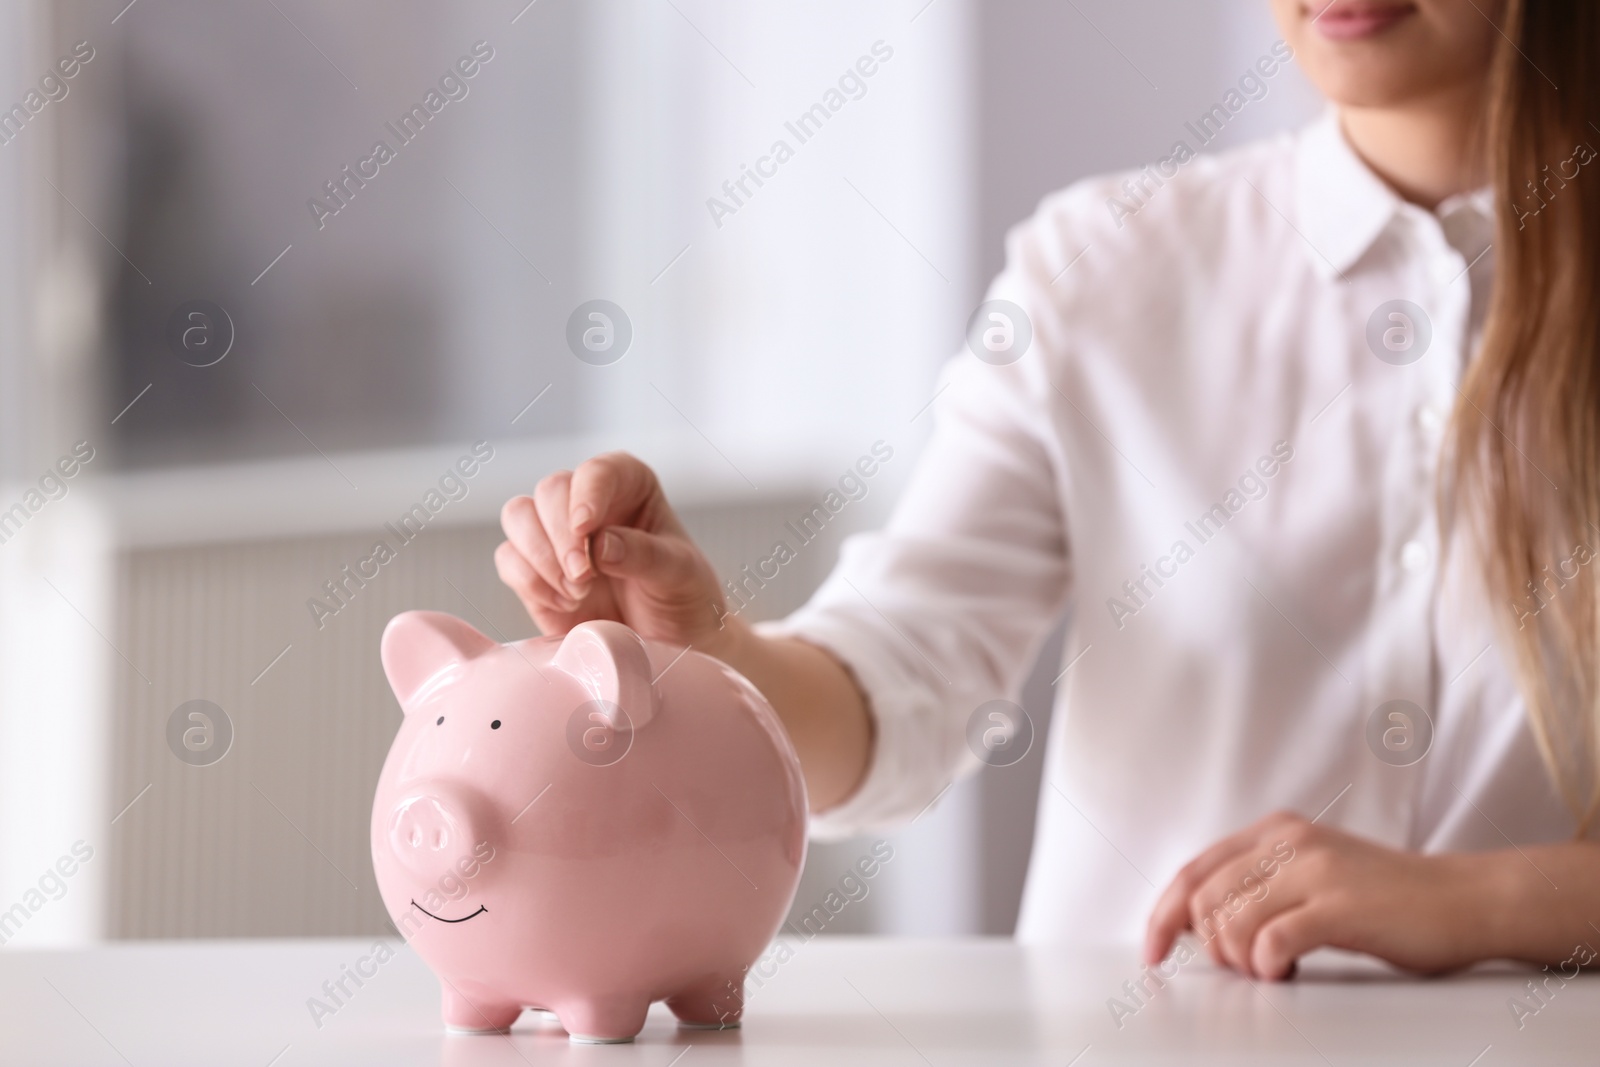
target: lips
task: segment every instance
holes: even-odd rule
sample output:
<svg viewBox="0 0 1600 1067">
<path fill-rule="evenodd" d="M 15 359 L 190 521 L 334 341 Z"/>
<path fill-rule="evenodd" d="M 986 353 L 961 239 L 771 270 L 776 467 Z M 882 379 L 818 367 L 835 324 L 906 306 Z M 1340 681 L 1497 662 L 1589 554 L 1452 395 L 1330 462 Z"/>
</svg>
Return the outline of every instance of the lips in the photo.
<svg viewBox="0 0 1600 1067">
<path fill-rule="evenodd" d="M 1372 37 L 1384 32 L 1415 13 L 1416 9 L 1412 3 L 1373 2 L 1369 0 L 1311 0 L 1306 9 L 1313 14 L 1312 24 L 1324 38 L 1337 41 L 1357 40 Z"/>
</svg>

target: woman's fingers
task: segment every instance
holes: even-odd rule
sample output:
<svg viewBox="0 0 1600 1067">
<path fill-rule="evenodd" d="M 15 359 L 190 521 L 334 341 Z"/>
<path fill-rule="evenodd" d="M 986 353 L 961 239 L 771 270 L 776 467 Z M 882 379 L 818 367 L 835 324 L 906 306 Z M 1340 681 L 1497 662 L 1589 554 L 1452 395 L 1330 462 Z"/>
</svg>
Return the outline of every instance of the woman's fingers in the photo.
<svg viewBox="0 0 1600 1067">
<path fill-rule="evenodd" d="M 1159 963 L 1170 952 L 1179 934 L 1190 925 L 1190 905 L 1193 894 L 1219 867 L 1253 844 L 1259 835 L 1258 824 L 1227 837 L 1207 849 L 1180 870 L 1163 892 L 1152 912 L 1147 928 L 1145 959 L 1147 963 Z"/>
<path fill-rule="evenodd" d="M 1276 981 L 1293 977 L 1300 957 L 1318 948 L 1334 944 L 1342 925 L 1342 920 L 1333 908 L 1315 903 L 1309 903 L 1280 912 L 1256 931 L 1251 947 L 1251 970 L 1262 978 Z"/>
<path fill-rule="evenodd" d="M 1152 912 L 1147 928 L 1145 957 L 1148 963 L 1159 963 L 1171 949 L 1178 935 L 1191 924 L 1191 896 L 1223 865 L 1232 862 L 1243 852 L 1250 852 L 1247 862 L 1258 867 L 1263 863 L 1275 871 L 1276 867 L 1269 858 L 1277 854 L 1276 842 L 1301 836 L 1309 825 L 1304 818 L 1291 812 L 1279 811 L 1217 842 L 1182 868 L 1163 892 Z M 1216 947 L 1211 945 L 1213 958 L 1222 961 Z"/>
<path fill-rule="evenodd" d="M 564 599 L 567 610 L 575 606 L 580 597 L 565 576 L 553 545 L 540 518 L 535 499 L 525 496 L 511 498 L 504 506 L 501 515 L 502 528 L 510 544 L 550 590 Z"/>
<path fill-rule="evenodd" d="M 533 567 L 510 541 L 501 542 L 493 555 L 498 576 L 517 596 L 542 631 L 547 633 L 560 630 L 559 617 L 571 615 L 579 605 L 563 591 L 553 588 Z"/>
<path fill-rule="evenodd" d="M 575 535 L 588 536 L 602 526 L 651 526 L 645 521 L 651 508 L 661 502 L 661 483 L 656 482 L 656 472 L 628 453 L 606 453 L 579 464 L 571 479 L 571 504 L 568 516 Z"/>
<path fill-rule="evenodd" d="M 1289 880 L 1267 880 L 1257 868 L 1263 858 L 1272 855 L 1265 845 L 1240 852 L 1233 860 L 1219 868 L 1191 897 L 1190 910 L 1191 923 L 1201 938 L 1216 945 L 1217 952 L 1228 965 L 1247 974 L 1255 973 L 1252 963 L 1252 945 L 1259 929 L 1282 912 L 1304 903 L 1304 894 Z"/>
<path fill-rule="evenodd" d="M 690 542 L 678 538 L 662 536 L 627 527 L 613 526 L 603 529 L 595 539 L 594 556 L 596 565 L 601 572 L 609 576 L 640 579 L 662 590 L 668 590 L 693 584 L 699 576 L 699 554 Z"/>
<path fill-rule="evenodd" d="M 1147 964 L 1159 963 L 1170 953 L 1178 937 L 1189 925 L 1188 901 L 1191 892 L 1181 872 L 1163 891 L 1152 913 L 1147 926 L 1144 957 Z"/>
<path fill-rule="evenodd" d="M 569 517 L 569 490 L 572 476 L 570 472 L 560 471 L 543 478 L 537 485 L 533 497 L 538 516 L 564 581 L 568 594 L 581 599 L 593 577 L 586 537 L 578 535 L 573 529 Z"/>
<path fill-rule="evenodd" d="M 497 566 L 546 633 L 557 623 L 562 630 L 590 618 L 616 618 L 650 637 L 688 643 L 708 638 L 707 628 L 721 629 L 722 591 L 716 574 L 682 527 L 663 495 L 652 470 L 626 453 L 609 453 L 583 463 L 573 472 L 557 472 L 541 480 L 532 495 L 514 498 L 502 509 L 502 522 L 509 544 L 497 558 Z"/>
</svg>

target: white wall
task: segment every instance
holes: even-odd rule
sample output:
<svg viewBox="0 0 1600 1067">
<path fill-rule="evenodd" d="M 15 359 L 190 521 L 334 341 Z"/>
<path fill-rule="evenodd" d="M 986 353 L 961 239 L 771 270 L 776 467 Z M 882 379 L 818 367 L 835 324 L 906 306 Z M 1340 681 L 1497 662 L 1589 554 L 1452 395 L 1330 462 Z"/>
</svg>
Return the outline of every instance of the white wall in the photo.
<svg viewBox="0 0 1600 1067">
<path fill-rule="evenodd" d="M 0 939 L 7 945 L 82 943 L 103 933 L 107 846 L 114 830 L 106 785 L 110 662 L 116 654 L 100 634 L 110 629 L 111 580 L 109 530 L 89 495 L 78 490 L 45 505 L 21 532 L 0 543 Z M 0 512 L 24 502 L 40 476 L 79 439 L 105 445 L 83 402 L 83 382 L 92 371 L 96 252 L 91 253 L 71 208 L 45 183 L 59 145 L 61 115 L 79 101 L 71 93 L 44 108 L 7 144 L 0 145 Z M 0 98 L 8 108 L 49 71 L 58 54 L 48 10 L 42 3 L 0 4 Z M 71 852 L 78 841 L 95 856 L 80 867 Z"/>
</svg>

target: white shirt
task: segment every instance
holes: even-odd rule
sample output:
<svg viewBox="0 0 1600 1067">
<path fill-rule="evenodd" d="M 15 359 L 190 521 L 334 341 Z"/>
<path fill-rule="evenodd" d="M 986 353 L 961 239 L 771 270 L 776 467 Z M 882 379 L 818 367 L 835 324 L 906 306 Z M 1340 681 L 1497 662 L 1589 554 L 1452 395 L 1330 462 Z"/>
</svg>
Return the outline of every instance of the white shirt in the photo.
<svg viewBox="0 0 1600 1067">
<path fill-rule="evenodd" d="M 1188 162 L 1129 191 L 1123 175 L 1086 181 L 1050 197 L 1007 238 L 1008 263 L 988 294 L 1025 310 L 1033 336 L 1020 360 L 999 366 L 964 351 L 945 367 L 934 434 L 887 529 L 847 541 L 837 570 L 802 611 L 766 630 L 801 635 L 838 655 L 864 687 L 878 732 L 868 774 L 856 795 L 816 820 L 815 833 L 832 837 L 908 820 L 978 761 L 967 740 L 975 708 L 1016 693 L 1042 641 L 1065 609 L 1072 612 L 1044 767 L 1035 844 L 1017 936 L 1026 941 L 1136 941 L 1157 895 L 1184 862 L 1218 839 L 1278 809 L 1291 809 L 1390 846 L 1427 851 L 1480 850 L 1569 838 L 1575 827 L 1541 765 L 1468 554 L 1458 539 L 1442 573 L 1435 499 L 1440 440 L 1492 281 L 1492 204 L 1485 190 L 1426 211 L 1397 198 L 1351 150 L 1332 113 L 1299 134 Z M 1418 753 L 1424 724 L 1382 716 L 1369 744 L 1369 719 L 1389 700 L 1413 701 L 1433 722 L 1432 745 L 1417 763 L 1379 759 L 1387 744 Z M 1432 340 L 1416 361 L 1425 322 L 1379 316 L 1369 345 L 1369 318 L 1397 298 L 1421 306 Z"/>
</svg>

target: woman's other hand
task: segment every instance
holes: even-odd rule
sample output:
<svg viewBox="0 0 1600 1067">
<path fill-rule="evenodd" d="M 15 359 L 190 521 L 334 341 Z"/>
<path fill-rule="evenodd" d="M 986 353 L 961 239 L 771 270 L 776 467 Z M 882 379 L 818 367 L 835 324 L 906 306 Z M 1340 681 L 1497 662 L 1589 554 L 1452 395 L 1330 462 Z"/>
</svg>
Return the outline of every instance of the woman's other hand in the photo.
<svg viewBox="0 0 1600 1067">
<path fill-rule="evenodd" d="M 1464 966 L 1484 956 L 1477 941 L 1484 924 L 1474 919 L 1481 894 L 1473 889 L 1476 866 L 1471 855 L 1426 855 L 1390 849 L 1289 813 L 1279 813 L 1215 844 L 1186 865 L 1162 894 L 1149 920 L 1145 957 L 1150 964 L 1164 959 L 1183 930 L 1192 930 L 1218 964 L 1261 979 L 1289 978 L 1299 957 L 1324 945 L 1373 955 L 1411 973 L 1438 973 Z"/>
</svg>

